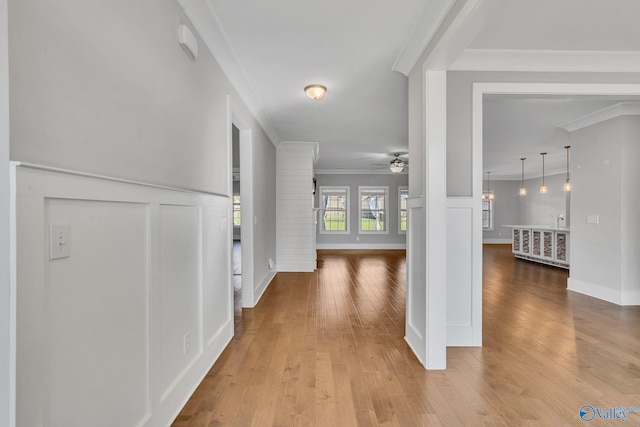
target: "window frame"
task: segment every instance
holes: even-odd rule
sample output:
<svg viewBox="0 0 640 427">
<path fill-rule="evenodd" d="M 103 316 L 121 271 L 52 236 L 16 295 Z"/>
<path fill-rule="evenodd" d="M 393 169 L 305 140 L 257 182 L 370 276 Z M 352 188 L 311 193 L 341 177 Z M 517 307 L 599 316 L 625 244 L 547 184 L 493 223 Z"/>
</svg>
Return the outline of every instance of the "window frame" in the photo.
<svg viewBox="0 0 640 427">
<path fill-rule="evenodd" d="M 319 234 L 350 234 L 350 196 L 350 186 L 320 186 L 318 191 L 319 197 L 320 212 L 319 227 Z M 325 190 L 329 191 L 334 190 L 346 190 L 345 201 L 345 230 L 324 230 L 324 217 L 326 210 L 322 208 L 322 204 L 323 194 Z"/>
<path fill-rule="evenodd" d="M 495 200 L 489 199 L 483 199 L 481 208 L 482 216 L 482 222 L 483 220 L 482 229 L 484 231 L 494 231 L 494 227 L 495 205 Z M 489 223 L 488 227 L 484 227 L 484 214 L 485 210 L 489 212 Z M 484 209 L 484 203 L 487 202 L 489 207 L 488 209 Z"/>
<path fill-rule="evenodd" d="M 398 234 L 406 234 L 408 230 L 402 230 L 401 226 L 402 224 L 402 214 L 404 210 L 405 216 L 405 226 L 408 227 L 407 216 L 407 212 L 406 201 L 405 203 L 405 207 L 406 208 L 402 209 L 402 195 L 405 191 L 408 200 L 409 190 L 409 186 L 399 186 L 398 189 Z"/>
<path fill-rule="evenodd" d="M 358 186 L 358 234 L 389 234 L 389 210 L 388 206 L 389 202 L 389 186 Z M 373 190 L 373 189 L 377 190 L 384 189 L 384 208 L 382 209 L 384 220 L 383 219 L 384 226 L 384 230 L 362 230 L 362 191 Z"/>
</svg>

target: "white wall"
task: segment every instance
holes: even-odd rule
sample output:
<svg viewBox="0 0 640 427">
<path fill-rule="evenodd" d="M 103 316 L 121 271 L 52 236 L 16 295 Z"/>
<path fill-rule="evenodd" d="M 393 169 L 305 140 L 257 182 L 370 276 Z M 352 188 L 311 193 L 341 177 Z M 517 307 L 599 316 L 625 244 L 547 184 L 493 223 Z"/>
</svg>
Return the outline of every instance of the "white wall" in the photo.
<svg viewBox="0 0 640 427">
<path fill-rule="evenodd" d="M 245 120 L 253 151 L 252 178 L 258 223 L 255 227 L 254 251 L 256 286 L 266 283 L 260 279 L 269 277 L 268 258 L 275 259 L 275 167 L 275 148 L 243 103 L 199 36 L 199 58 L 193 62 L 178 45 L 177 28 L 179 24 L 191 25 L 177 2 L 170 0 L 151 2 L 90 2 L 72 0 L 57 4 L 41 0 L 9 0 L 10 122 L 10 154 L 12 160 L 38 164 L 198 192 L 203 197 L 215 194 L 224 196 L 226 208 L 230 208 L 231 173 L 229 96 L 235 108 Z M 178 355 L 166 354 L 167 372 L 150 371 L 152 387 L 167 386 L 163 397 L 154 396 L 144 409 L 137 398 L 129 401 L 134 411 L 120 414 L 128 420 L 116 425 L 133 425 L 132 420 L 150 408 L 149 425 L 167 425 L 218 355 L 202 347 L 190 364 L 178 363 Z M 224 240 L 226 256 L 230 251 L 230 237 L 217 236 L 210 242 L 206 225 L 195 227 L 193 210 L 185 208 L 180 213 L 192 228 L 185 231 L 191 242 L 197 237 L 213 247 Z M 183 309 L 194 302 L 202 288 L 192 287 L 186 294 L 191 300 L 177 310 L 169 324 L 179 326 L 194 322 L 193 313 Z M 17 349 L 23 354 L 35 353 L 43 343 L 66 339 L 53 329 L 32 342 L 22 342 Z M 80 226 L 73 238 L 86 243 L 85 251 L 99 250 L 101 241 L 88 239 L 100 230 Z M 140 361 L 123 350 L 111 360 L 128 373 L 136 369 Z M 161 235 L 166 257 L 174 254 L 170 248 L 183 244 L 181 233 L 168 232 Z M 86 357 L 77 363 L 96 365 L 90 358 L 98 348 L 83 335 L 77 343 Z M 177 329 L 174 336 L 156 335 L 151 345 L 175 351 Z M 183 264 L 163 263 L 163 277 L 179 278 Z M 148 224 L 126 220 L 132 238 L 148 232 Z M 71 203 L 64 207 L 64 214 L 74 218 L 86 214 L 83 206 Z M 41 379 L 31 379 L 19 365 L 18 381 L 23 389 Z M 138 331 L 144 330 L 145 317 L 133 316 L 127 330 Z M 109 258 L 91 258 L 97 271 L 104 271 L 114 261 Z M 122 245 L 118 255 L 136 260 L 135 245 Z M 137 263 L 129 269 L 132 274 L 123 278 L 138 286 L 143 285 L 133 273 L 144 266 Z M 88 391 L 81 402 L 86 414 L 96 408 Z M 79 310 L 77 322 L 92 324 L 92 313 Z M 101 391 L 117 400 L 122 390 L 107 387 Z M 175 384 L 165 384 L 180 368 L 180 380 Z M 95 289 L 100 281 L 87 278 L 86 289 Z M 164 219 L 176 226 L 171 210 L 166 208 Z M 73 265 L 73 275 L 88 266 L 76 261 Z M 43 243 L 45 229 L 36 227 L 38 242 Z M 119 306 L 106 304 L 110 311 L 106 316 L 117 314 Z M 220 319 L 203 317 L 208 328 Z M 145 203 L 145 193 L 140 191 L 139 198 L 130 203 Z M 39 359 L 40 366 L 53 363 L 54 359 Z M 18 234 L 18 246 L 25 245 L 25 236 Z M 208 215 L 205 207 L 197 205 L 205 219 Z M 23 425 L 38 425 L 45 420 L 41 419 Z M 32 251 L 44 252 L 44 247 L 31 247 Z M 25 409 L 25 396 L 17 404 Z M 194 335 L 202 334 L 203 329 L 194 328 Z M 136 371 L 131 380 L 141 379 Z M 70 379 L 77 382 L 84 379 L 78 376 Z M 212 269 L 223 272 L 224 265 Z M 64 399 L 73 394 L 63 394 L 58 397 Z"/>
<path fill-rule="evenodd" d="M 572 132 L 573 165 L 572 184 L 572 222 L 570 259 L 571 263 L 571 276 L 569 280 L 569 289 L 620 304 L 640 304 L 640 277 L 637 260 L 640 253 L 638 242 L 640 235 L 637 223 L 637 210 L 640 200 L 637 184 L 638 139 L 640 135 L 640 119 L 636 116 L 612 119 Z M 588 223 L 587 216 L 598 216 L 598 223 Z"/>
<path fill-rule="evenodd" d="M 545 176 L 545 184 L 548 188 L 548 194 L 539 194 L 539 187 L 541 184 L 541 178 L 534 178 L 525 180 L 525 188 L 527 188 L 527 195 L 523 197 L 519 197 L 520 205 L 520 216 L 514 225 L 547 225 L 551 220 L 550 215 L 556 216 L 561 213 L 566 219 L 567 203 L 567 193 L 564 192 L 564 185 L 566 178 L 565 174 Z M 520 182 L 516 182 L 519 190 Z"/>
<path fill-rule="evenodd" d="M 348 186 L 350 193 L 349 234 L 320 234 L 321 223 L 319 222 L 317 229 L 317 245 L 319 249 L 344 248 L 355 248 L 359 246 L 365 248 L 378 248 L 401 249 L 405 247 L 406 239 L 406 233 L 399 233 L 398 220 L 398 186 L 408 186 L 408 174 L 332 174 L 322 175 L 316 175 L 318 190 L 316 194 L 315 206 L 322 207 L 319 190 L 321 186 Z M 387 205 L 387 217 L 388 233 L 380 234 L 359 234 L 359 220 L 358 213 L 359 204 L 358 197 L 358 186 L 387 186 L 389 190 Z M 322 221 L 321 211 L 318 215 L 318 221 Z"/>
</svg>

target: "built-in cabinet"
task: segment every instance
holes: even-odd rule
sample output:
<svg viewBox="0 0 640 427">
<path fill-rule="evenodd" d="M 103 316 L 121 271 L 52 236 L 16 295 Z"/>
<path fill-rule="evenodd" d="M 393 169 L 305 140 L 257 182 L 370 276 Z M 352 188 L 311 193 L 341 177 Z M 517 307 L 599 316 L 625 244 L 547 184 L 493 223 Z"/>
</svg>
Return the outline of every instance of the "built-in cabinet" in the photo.
<svg viewBox="0 0 640 427">
<path fill-rule="evenodd" d="M 533 261 L 569 269 L 569 230 L 534 226 L 512 226 L 512 251 L 517 258 L 525 259 Z"/>
</svg>

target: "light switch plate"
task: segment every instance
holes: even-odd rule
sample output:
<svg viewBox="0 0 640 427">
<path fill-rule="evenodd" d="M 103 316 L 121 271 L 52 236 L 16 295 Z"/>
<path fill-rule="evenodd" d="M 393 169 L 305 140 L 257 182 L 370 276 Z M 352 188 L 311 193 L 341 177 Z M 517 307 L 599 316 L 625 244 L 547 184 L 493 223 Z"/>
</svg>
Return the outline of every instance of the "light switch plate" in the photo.
<svg viewBox="0 0 640 427">
<path fill-rule="evenodd" d="M 587 224 L 599 224 L 599 216 L 597 215 L 587 215 L 586 220 Z"/>
<path fill-rule="evenodd" d="M 71 228 L 69 224 L 50 224 L 49 249 L 49 259 L 52 260 L 70 257 L 71 233 Z"/>
</svg>

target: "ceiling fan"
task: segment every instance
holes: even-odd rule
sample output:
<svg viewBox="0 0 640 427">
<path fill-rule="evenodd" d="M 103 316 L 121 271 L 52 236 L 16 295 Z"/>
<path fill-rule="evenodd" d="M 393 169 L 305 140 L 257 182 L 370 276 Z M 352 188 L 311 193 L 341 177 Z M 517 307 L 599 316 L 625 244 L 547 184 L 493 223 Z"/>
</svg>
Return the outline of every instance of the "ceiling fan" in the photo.
<svg viewBox="0 0 640 427">
<path fill-rule="evenodd" d="M 405 154 L 401 153 L 395 152 L 397 153 L 393 153 L 394 159 L 391 160 L 388 165 L 391 171 L 392 172 L 397 174 L 403 172 L 405 168 L 409 165 L 408 161 L 400 159 L 400 156 Z M 373 164 L 375 165 L 384 166 L 388 166 L 385 164 Z"/>
</svg>

